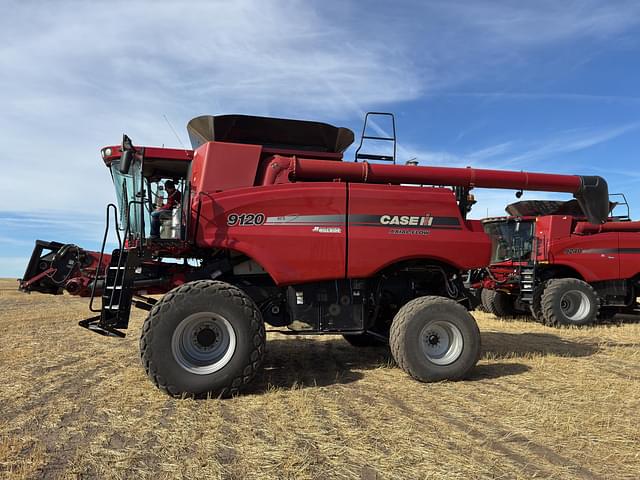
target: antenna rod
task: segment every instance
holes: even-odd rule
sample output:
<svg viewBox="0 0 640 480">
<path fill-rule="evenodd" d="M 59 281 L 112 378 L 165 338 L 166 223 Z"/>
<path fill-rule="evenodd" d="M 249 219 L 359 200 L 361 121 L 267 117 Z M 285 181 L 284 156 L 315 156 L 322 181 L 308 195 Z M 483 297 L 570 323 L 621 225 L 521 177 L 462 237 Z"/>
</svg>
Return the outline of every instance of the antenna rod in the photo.
<svg viewBox="0 0 640 480">
<path fill-rule="evenodd" d="M 184 150 L 187 151 L 187 150 L 184 145 L 184 144 L 181 140 L 178 134 L 169 120 L 165 114 L 163 114 L 163 116 L 165 120 L 176 137 L 179 143 Z"/>
</svg>

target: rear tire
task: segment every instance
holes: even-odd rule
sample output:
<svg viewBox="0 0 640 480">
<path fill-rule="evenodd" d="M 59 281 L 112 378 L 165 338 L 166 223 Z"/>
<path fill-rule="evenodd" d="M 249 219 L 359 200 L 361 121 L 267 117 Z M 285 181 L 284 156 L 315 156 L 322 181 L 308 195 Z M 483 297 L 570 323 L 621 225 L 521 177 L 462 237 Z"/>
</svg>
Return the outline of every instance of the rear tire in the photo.
<svg viewBox="0 0 640 480">
<path fill-rule="evenodd" d="M 265 328 L 259 309 L 248 295 L 236 287 L 220 281 L 200 280 L 185 284 L 170 291 L 155 305 L 144 323 L 140 341 L 141 360 L 148 376 L 159 389 L 175 397 L 227 397 L 235 395 L 253 379 L 262 362 L 265 348 Z"/>
<path fill-rule="evenodd" d="M 585 326 L 593 323 L 598 316 L 599 304 L 597 296 L 592 286 L 582 280 L 571 278 L 550 280 L 542 295 L 542 308 L 547 326 Z"/>
<path fill-rule="evenodd" d="M 362 334 L 344 334 L 343 337 L 349 344 L 355 347 L 378 347 L 385 346 L 387 342 L 385 342 L 379 338 L 374 336 L 367 333 Z"/>
<path fill-rule="evenodd" d="M 546 281 L 538 285 L 533 289 L 532 296 L 532 302 L 530 308 L 531 314 L 535 321 L 540 322 L 538 323 L 546 324 L 544 313 L 542 307 L 542 296 L 546 287 Z"/>
<path fill-rule="evenodd" d="M 516 314 L 516 310 L 514 304 L 514 297 L 504 292 L 494 290 L 484 289 L 482 290 L 483 297 L 483 304 L 487 312 L 492 314 L 499 318 L 514 317 Z"/>
<path fill-rule="evenodd" d="M 412 300 L 402 307 L 394 319 L 390 331 L 390 345 L 392 354 L 397 364 L 414 379 L 424 382 L 431 382 L 443 380 L 455 380 L 465 377 L 478 361 L 480 354 L 481 340 L 477 323 L 467 310 L 455 301 L 448 298 L 433 296 L 426 296 Z"/>
<path fill-rule="evenodd" d="M 481 287 L 481 288 L 477 289 L 475 293 L 476 298 L 479 300 L 479 304 L 475 307 L 475 311 L 483 312 L 487 312 L 483 302 L 484 295 L 484 291 L 485 289 Z"/>
</svg>

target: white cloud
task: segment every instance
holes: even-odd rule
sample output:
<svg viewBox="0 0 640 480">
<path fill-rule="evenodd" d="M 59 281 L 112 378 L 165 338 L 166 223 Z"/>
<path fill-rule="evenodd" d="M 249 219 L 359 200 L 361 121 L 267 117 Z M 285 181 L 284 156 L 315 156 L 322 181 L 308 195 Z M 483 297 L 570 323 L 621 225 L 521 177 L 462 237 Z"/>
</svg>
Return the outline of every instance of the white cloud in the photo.
<svg viewBox="0 0 640 480">
<path fill-rule="evenodd" d="M 501 164 L 504 166 L 514 164 L 520 165 L 529 163 L 533 161 L 556 156 L 556 155 L 580 151 L 611 140 L 640 128 L 640 122 L 634 122 L 609 128 L 593 129 L 576 129 L 562 132 L 558 135 L 545 141 L 532 146 L 524 151 L 510 156 Z"/>
<path fill-rule="evenodd" d="M 175 138 L 162 116 L 167 114 L 184 140 L 183 126 L 190 117 L 205 113 L 234 112 L 299 116 L 339 116 L 352 109 L 344 100 L 367 105 L 409 100 L 421 94 L 420 79 L 402 54 L 388 59 L 383 41 L 371 36 L 357 49 L 351 32 L 334 26 L 303 1 L 266 3 L 248 0 L 236 2 L 198 2 L 187 8 L 182 3 L 160 2 L 116 2 L 84 4 L 72 1 L 46 5 L 18 3 L 5 10 L 0 25 L 7 40 L 0 48 L 0 101 L 4 110 L 0 119 L 1 163 L 12 174 L 0 176 L 0 187 L 6 199 L 0 209 L 37 211 L 42 208 L 68 210 L 101 209 L 113 196 L 108 174 L 97 154 L 102 145 L 118 143 L 123 130 L 140 144 L 176 145 Z"/>
<path fill-rule="evenodd" d="M 312 118 L 340 123 L 360 122 L 362 111 L 415 100 L 424 95 L 463 85 L 465 80 L 495 74 L 528 49 L 570 40 L 605 37 L 623 32 L 639 20 L 639 4 L 581 1 L 568 3 L 547 1 L 530 6 L 508 2 L 407 2 L 402 5 L 325 2 L 239 0 L 235 2 L 62 2 L 36 3 L 14 1 L 4 8 L 0 24 L 4 40 L 0 46 L 0 130 L 3 202 L 0 210 L 27 211 L 100 212 L 114 196 L 109 177 L 97 154 L 100 146 L 117 143 L 124 130 L 139 144 L 179 146 L 162 116 L 166 114 L 185 141 L 183 126 L 189 118 L 204 113 L 250 113 Z M 466 162 L 477 164 L 513 148 L 508 141 L 461 157 Z M 449 163 L 459 157 L 446 152 L 427 152 L 419 158 L 430 163 Z M 413 157 L 401 144 L 401 157 Z"/>
<path fill-rule="evenodd" d="M 560 155 L 587 149 L 596 145 L 604 143 L 626 134 L 640 129 L 640 122 L 632 122 L 625 124 L 609 127 L 576 129 L 557 132 L 553 135 L 528 141 L 512 140 L 481 148 L 475 151 L 458 153 L 445 151 L 436 151 L 424 150 L 419 147 L 410 145 L 404 145 L 403 150 L 408 158 L 415 158 L 423 165 L 433 165 L 457 167 L 472 166 L 476 168 L 507 169 L 517 164 L 519 170 L 524 168 L 540 170 L 540 160 L 558 160 Z M 576 171 L 571 173 L 580 174 L 585 172 Z M 594 170 L 592 166 L 587 166 L 590 171 Z M 556 165 L 556 171 L 560 168 Z"/>
</svg>

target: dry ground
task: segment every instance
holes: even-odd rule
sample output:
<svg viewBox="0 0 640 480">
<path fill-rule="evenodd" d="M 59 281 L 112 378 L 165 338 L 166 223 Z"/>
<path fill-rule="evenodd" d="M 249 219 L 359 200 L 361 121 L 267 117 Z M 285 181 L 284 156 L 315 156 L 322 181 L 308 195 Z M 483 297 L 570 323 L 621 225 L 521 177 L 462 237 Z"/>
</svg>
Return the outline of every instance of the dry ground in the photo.
<svg viewBox="0 0 640 480">
<path fill-rule="evenodd" d="M 589 478 L 632 479 L 640 477 L 640 323 L 579 330 L 555 330 L 522 321 L 503 322 L 486 315 L 478 314 L 485 352 L 469 381 L 418 384 L 393 365 L 386 348 L 355 349 L 339 337 L 295 338 L 270 334 L 265 365 L 250 393 L 230 400 L 174 400 L 154 389 L 139 365 L 137 339 L 144 312 L 135 312 L 129 336 L 123 340 L 100 337 L 76 326 L 87 314 L 85 299 L 17 294 L 14 281 L 0 281 L 0 410 L 0 478 L 238 478 L 242 479 L 299 478 Z"/>
</svg>

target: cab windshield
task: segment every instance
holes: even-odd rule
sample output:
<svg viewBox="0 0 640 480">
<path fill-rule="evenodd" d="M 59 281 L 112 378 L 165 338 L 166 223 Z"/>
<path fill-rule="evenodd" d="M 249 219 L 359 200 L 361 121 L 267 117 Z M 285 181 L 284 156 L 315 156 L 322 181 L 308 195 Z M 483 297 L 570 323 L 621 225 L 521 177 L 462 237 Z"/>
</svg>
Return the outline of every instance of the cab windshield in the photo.
<svg viewBox="0 0 640 480">
<path fill-rule="evenodd" d="M 491 263 L 493 264 L 508 261 L 525 261 L 531 258 L 533 242 L 534 226 L 534 222 L 530 220 L 526 221 L 520 220 L 501 220 L 499 221 L 484 223 L 484 231 L 491 237 L 492 247 Z"/>
<path fill-rule="evenodd" d="M 128 229 L 128 233 L 135 237 L 143 236 L 143 224 L 149 225 L 147 209 L 141 204 L 144 194 L 142 178 L 141 163 L 136 161 L 131 164 L 128 174 L 123 174 L 119 168 L 120 162 L 112 162 L 110 167 L 115 189 L 119 212 L 119 227 L 122 232 Z M 144 221 L 142 212 L 144 212 Z"/>
</svg>

